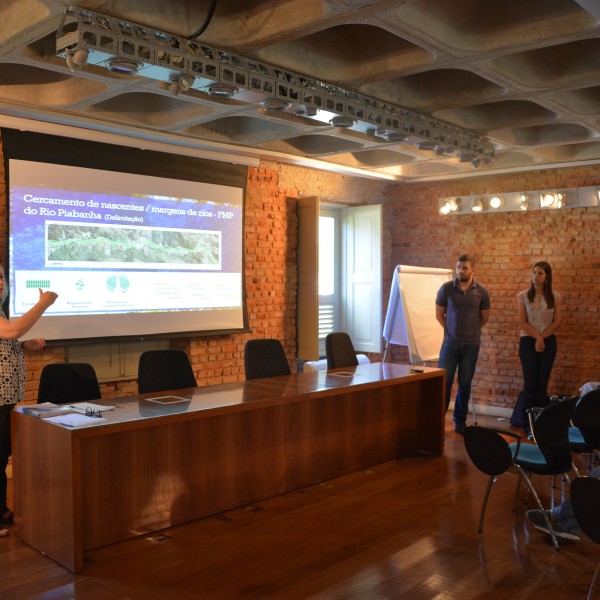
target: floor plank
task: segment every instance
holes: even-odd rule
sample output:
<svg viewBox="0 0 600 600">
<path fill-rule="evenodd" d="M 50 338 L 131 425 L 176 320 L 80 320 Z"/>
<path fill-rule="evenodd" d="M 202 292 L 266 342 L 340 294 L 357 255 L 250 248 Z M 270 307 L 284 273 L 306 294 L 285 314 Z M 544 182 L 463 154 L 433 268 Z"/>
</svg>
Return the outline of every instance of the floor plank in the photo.
<svg viewBox="0 0 600 600">
<path fill-rule="evenodd" d="M 576 544 L 562 543 L 560 552 L 555 551 L 547 538 L 526 524 L 522 505 L 516 514 L 512 510 L 516 476 L 507 473 L 494 485 L 482 536 L 476 530 L 486 478 L 473 467 L 466 456 L 461 436 L 455 435 L 449 418 L 446 424 L 446 453 L 443 457 L 422 456 L 394 461 L 285 495 L 140 538 L 87 552 L 84 572 L 75 576 L 20 541 L 15 528 L 9 538 L 0 539 L 0 599 L 5 600 L 22 599 L 137 600 L 193 599 L 198 600 L 342 600 L 443 599 L 536 598 L 564 599 L 585 598 L 600 552 L 589 539 Z M 548 503 L 550 486 L 548 478 L 537 478 L 537 487 Z M 509 425 L 490 417 L 480 417 L 480 422 L 501 426 Z"/>
</svg>

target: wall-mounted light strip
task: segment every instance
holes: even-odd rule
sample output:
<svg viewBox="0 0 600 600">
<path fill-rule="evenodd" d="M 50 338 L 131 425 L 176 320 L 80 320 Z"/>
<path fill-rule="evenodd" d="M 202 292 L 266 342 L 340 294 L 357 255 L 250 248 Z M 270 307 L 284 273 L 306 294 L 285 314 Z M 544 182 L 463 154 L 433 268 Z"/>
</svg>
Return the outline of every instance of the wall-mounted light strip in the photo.
<svg viewBox="0 0 600 600">
<path fill-rule="evenodd" d="M 582 207 L 595 207 L 600 206 L 600 186 L 589 186 L 589 187 L 501 193 L 476 194 L 458 197 L 438 197 L 439 214 L 461 214 L 505 212 L 535 210 L 553 210 Z"/>
</svg>

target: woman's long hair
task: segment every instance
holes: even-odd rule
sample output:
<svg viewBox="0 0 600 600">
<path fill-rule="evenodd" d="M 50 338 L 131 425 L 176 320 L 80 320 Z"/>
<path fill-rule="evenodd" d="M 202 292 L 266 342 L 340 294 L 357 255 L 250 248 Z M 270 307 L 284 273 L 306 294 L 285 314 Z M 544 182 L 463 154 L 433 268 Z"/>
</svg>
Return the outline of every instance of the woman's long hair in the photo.
<svg viewBox="0 0 600 600">
<path fill-rule="evenodd" d="M 543 294 L 548 308 L 553 309 L 555 305 L 555 300 L 552 288 L 552 269 L 549 263 L 545 261 L 537 261 L 534 265 L 532 270 L 538 267 L 542 268 L 545 272 L 546 276 L 543 286 Z M 536 294 L 536 290 L 532 281 L 527 295 L 529 301 L 533 302 Z"/>
</svg>

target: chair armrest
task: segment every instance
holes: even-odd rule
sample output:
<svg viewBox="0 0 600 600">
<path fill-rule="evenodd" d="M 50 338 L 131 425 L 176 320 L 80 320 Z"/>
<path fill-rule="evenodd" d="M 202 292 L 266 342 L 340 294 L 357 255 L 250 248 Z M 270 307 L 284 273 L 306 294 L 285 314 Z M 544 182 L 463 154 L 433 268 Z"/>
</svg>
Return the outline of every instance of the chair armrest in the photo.
<svg viewBox="0 0 600 600">
<path fill-rule="evenodd" d="M 535 442 L 534 429 L 534 422 L 538 415 L 543 409 L 542 407 L 532 407 L 526 411 L 528 416 L 529 424 L 529 428 Z"/>
</svg>

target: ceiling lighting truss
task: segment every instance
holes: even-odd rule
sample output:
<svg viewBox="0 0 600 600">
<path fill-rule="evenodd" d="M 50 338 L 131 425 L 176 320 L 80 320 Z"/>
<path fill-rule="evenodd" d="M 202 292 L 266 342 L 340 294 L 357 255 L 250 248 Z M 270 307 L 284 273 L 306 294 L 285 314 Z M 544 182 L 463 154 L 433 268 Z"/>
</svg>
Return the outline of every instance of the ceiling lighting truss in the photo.
<svg viewBox="0 0 600 600">
<path fill-rule="evenodd" d="M 57 33 L 56 54 L 72 62 L 72 58 L 80 50 L 87 52 L 87 65 L 96 65 L 121 75 L 142 77 L 160 82 L 180 92 L 186 92 L 183 86 L 172 86 L 174 81 L 190 83 L 188 89 L 216 96 L 220 95 L 265 108 L 265 101 L 278 100 L 285 112 L 370 136 L 379 141 L 413 144 L 441 155 L 454 155 L 462 162 L 470 161 L 474 167 L 494 161 L 494 148 L 488 139 L 455 126 L 335 85 L 301 75 L 156 29 L 81 8 L 69 8 L 64 13 Z M 127 64 L 127 69 L 119 69 L 114 66 Z"/>
</svg>

